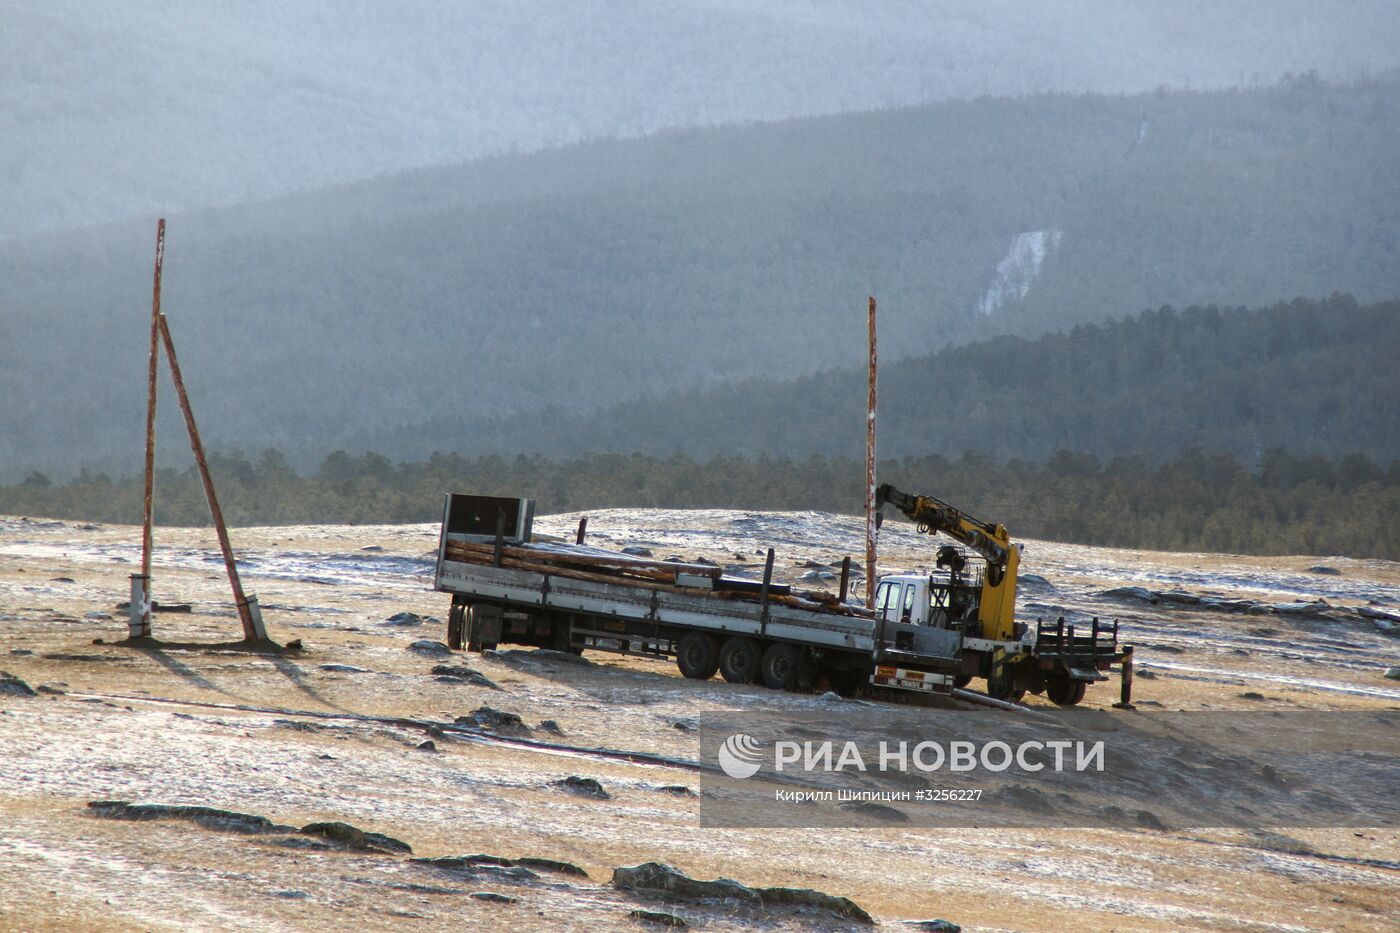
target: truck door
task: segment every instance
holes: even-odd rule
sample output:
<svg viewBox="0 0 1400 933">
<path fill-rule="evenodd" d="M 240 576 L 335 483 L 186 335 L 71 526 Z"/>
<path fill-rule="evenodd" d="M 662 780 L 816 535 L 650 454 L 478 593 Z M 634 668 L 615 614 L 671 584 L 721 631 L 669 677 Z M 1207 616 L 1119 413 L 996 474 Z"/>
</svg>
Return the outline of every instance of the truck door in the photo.
<svg viewBox="0 0 1400 933">
<path fill-rule="evenodd" d="M 902 587 L 899 582 L 891 581 L 885 581 L 880 583 L 877 590 L 875 607 L 877 618 L 887 621 L 896 622 L 900 621 L 900 608 L 902 604 Z"/>
</svg>

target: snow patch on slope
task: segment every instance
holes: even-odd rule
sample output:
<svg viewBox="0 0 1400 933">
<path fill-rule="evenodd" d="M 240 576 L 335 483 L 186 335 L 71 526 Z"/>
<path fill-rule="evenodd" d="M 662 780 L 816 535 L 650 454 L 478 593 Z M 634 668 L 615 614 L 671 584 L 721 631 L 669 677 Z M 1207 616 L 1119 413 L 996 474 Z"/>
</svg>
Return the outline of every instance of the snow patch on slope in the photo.
<svg viewBox="0 0 1400 933">
<path fill-rule="evenodd" d="M 1058 247 L 1063 235 L 1062 231 L 1055 229 L 1022 232 L 1014 237 L 1007 255 L 998 263 L 994 280 L 977 303 L 977 312 L 988 315 L 1013 302 L 1025 298 L 1040 272 L 1044 260 L 1049 253 Z"/>
</svg>

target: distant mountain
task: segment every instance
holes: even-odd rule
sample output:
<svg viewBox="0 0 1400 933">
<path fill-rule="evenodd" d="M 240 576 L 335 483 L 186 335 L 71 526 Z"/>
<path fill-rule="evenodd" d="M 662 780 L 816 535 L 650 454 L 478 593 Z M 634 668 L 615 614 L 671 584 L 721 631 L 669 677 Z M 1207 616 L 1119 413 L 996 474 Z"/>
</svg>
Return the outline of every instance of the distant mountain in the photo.
<svg viewBox="0 0 1400 933">
<path fill-rule="evenodd" d="M 863 358 L 865 296 L 878 294 L 886 362 L 1000 334 L 1032 335 L 1164 304 L 1252 305 L 1346 291 L 1366 303 L 1400 295 L 1400 81 L 1330 85 L 1306 78 L 1255 91 L 996 98 L 738 128 L 693 130 L 429 170 L 247 206 L 172 217 L 164 298 L 202 426 L 211 445 L 282 448 L 302 466 L 358 439 L 399 435 L 415 449 L 473 449 L 477 435 L 446 436 L 446 425 L 555 407 L 571 417 L 633 398 L 694 391 L 753 376 L 787 377 L 858 364 Z M 120 473 L 139 462 L 153 225 L 148 221 L 0 244 L 0 477 L 40 468 L 59 476 L 85 465 Z M 163 404 L 162 438 L 175 439 L 183 429 L 171 404 Z M 1000 367 L 977 378 L 1004 379 Z"/>
<path fill-rule="evenodd" d="M 1052 3 L 987 0 L 738 3 L 731 0 L 472 1 L 426 0 L 239 0 L 122 0 L 7 0 L 0 22 L 0 237 L 214 204 L 238 203 L 401 170 L 605 137 L 916 104 L 946 98 L 1056 91 L 1133 92 L 1165 85 L 1203 88 L 1272 81 L 1287 71 L 1343 79 L 1400 66 L 1400 23 L 1391 0 L 1323 4 L 1308 0 L 1062 0 Z"/>
<path fill-rule="evenodd" d="M 882 457 L 958 456 L 971 452 L 995 458 L 1045 459 L 1058 451 L 1165 462 L 1192 448 L 1238 457 L 1249 466 L 1273 449 L 1334 459 L 1357 453 L 1383 464 L 1400 458 L 1400 300 L 1359 307 L 1346 295 L 1323 301 L 1296 301 L 1263 309 L 1165 309 L 1102 325 L 1084 325 L 1033 340 L 1004 337 L 890 363 L 881 370 L 878 449 Z M 590 451 L 699 457 L 733 455 L 860 457 L 865 443 L 866 372 L 849 368 L 786 381 L 752 380 L 708 391 L 630 403 L 585 417 L 554 412 L 543 416 L 415 426 L 362 439 L 367 447 L 418 456 L 432 450 L 567 457 Z"/>
</svg>

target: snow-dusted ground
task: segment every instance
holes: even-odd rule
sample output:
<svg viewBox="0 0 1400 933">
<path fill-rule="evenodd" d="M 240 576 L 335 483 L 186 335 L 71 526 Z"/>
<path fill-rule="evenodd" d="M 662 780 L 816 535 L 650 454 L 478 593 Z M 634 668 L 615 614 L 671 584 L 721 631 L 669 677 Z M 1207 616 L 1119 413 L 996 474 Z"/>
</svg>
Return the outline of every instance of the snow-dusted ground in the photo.
<svg viewBox="0 0 1400 933">
<path fill-rule="evenodd" d="M 430 590 L 435 526 L 322 526 L 234 529 L 246 589 L 258 595 L 275 639 L 303 638 L 304 651 L 282 658 L 194 648 L 238 637 L 216 544 L 208 530 L 158 529 L 155 599 L 193 604 L 193 613 L 157 615 L 155 636 L 187 647 L 120 648 L 128 576 L 140 559 L 134 528 L 0 518 L 0 668 L 63 693 L 0 697 L 0 928 L 239 929 L 417 925 L 490 929 L 641 929 L 632 908 L 669 909 L 705 929 L 738 929 L 761 921 L 751 913 L 646 903 L 608 886 L 612 868 L 658 859 L 697 877 L 812 888 L 851 898 L 896 930 L 902 920 L 945 917 L 971 930 L 1381 929 L 1391 916 L 1400 881 L 1396 831 L 1308 830 L 1273 833 L 1098 830 L 700 830 L 697 801 L 660 788 L 699 785 L 691 771 L 437 735 L 437 753 L 419 751 L 424 722 L 444 723 L 484 705 L 519 714 L 530 727 L 555 719 L 563 734 L 533 733 L 574 747 L 623 749 L 694 760 L 695 736 L 675 726 L 709 714 L 765 709 L 826 711 L 820 698 L 682 679 L 661 662 L 598 656 L 590 667 L 514 655 L 429 658 L 406 649 L 414 640 L 443 638 L 441 623 L 385 624 L 397 612 L 445 618 L 448 599 Z M 1118 619 L 1148 677 L 1136 685 L 1141 710 L 1400 708 L 1400 684 L 1382 675 L 1400 660 L 1400 638 L 1386 630 L 1385 614 L 1400 606 L 1400 564 L 1321 557 L 1272 558 L 1139 552 L 1027 541 L 1022 616 Z M 813 513 L 607 510 L 589 513 L 589 542 L 717 561 L 735 572 L 761 572 L 764 548 L 777 548 L 779 577 L 792 580 L 861 549 L 861 521 Z M 284 847 L 276 838 L 217 833 L 186 822 L 121 823 L 89 817 L 86 802 L 106 798 L 205 805 L 264 815 L 281 824 L 342 820 L 406 840 L 422 856 L 486 853 L 571 860 L 589 871 L 590 880 L 544 874 L 533 882 L 462 876 L 397 857 Z M 916 569 L 928 559 L 929 539 L 893 522 L 882 531 L 882 571 Z M 613 798 L 601 801 L 566 793 L 550 783 L 572 774 L 599 779 Z M 763 929 L 839 928 L 838 922 L 783 913 L 762 920 Z M 434 677 L 438 664 L 467 665 L 501 689 Z M 571 536 L 578 515 L 538 518 L 537 531 Z M 1121 586 L 1177 595 L 1176 603 L 1105 593 Z M 1086 705 L 1105 709 L 1117 697 L 1116 683 L 1091 689 Z M 479 890 L 514 895 L 512 905 L 467 898 Z M 849 716 L 879 716 L 882 703 L 852 704 Z M 1073 716 L 1033 697 L 1028 701 L 1049 716 Z"/>
</svg>

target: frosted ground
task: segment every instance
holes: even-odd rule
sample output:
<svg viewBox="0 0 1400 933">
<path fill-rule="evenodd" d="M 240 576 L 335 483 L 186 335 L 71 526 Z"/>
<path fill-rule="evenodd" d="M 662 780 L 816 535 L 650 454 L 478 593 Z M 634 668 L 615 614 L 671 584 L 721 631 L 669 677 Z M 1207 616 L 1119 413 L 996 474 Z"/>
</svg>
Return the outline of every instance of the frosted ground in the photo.
<svg viewBox="0 0 1400 933">
<path fill-rule="evenodd" d="M 205 529 L 161 529 L 157 534 L 156 599 L 191 603 L 192 613 L 157 615 L 155 635 L 173 645 L 136 649 L 111 645 L 126 634 L 118 604 L 139 556 L 135 528 L 0 518 L 0 667 L 41 691 L 34 697 L 0 692 L 0 929 L 285 929 L 310 927 L 631 930 L 647 928 L 632 910 L 671 911 L 699 929 L 843 929 L 851 923 L 831 915 L 654 901 L 609 885 L 614 868 L 661 860 L 697 878 L 814 889 L 854 900 L 888 929 L 916 929 L 903 922 L 945 917 L 969 930 L 1374 930 L 1386 925 L 1400 888 L 1395 830 L 917 830 L 881 826 L 842 830 L 699 830 L 694 771 L 425 730 L 486 706 L 521 716 L 532 737 L 579 749 L 617 748 L 691 761 L 698 751 L 684 724 L 699 716 L 764 707 L 827 711 L 832 701 L 722 683 L 689 683 L 664 663 L 591 654 L 589 666 L 521 653 L 433 658 L 408 649 L 413 641 L 442 639 L 447 598 L 430 590 L 434 525 L 235 528 L 246 588 L 258 594 L 274 638 L 304 640 L 302 652 L 279 657 L 198 648 L 238 636 L 213 535 Z M 1400 684 L 1383 673 L 1400 662 L 1400 564 L 1325 557 L 1264 558 L 1127 551 L 1027 541 L 1022 616 L 1117 618 L 1138 649 L 1141 710 L 1398 709 Z M 831 565 L 861 548 L 858 520 L 810 513 L 612 510 L 589 513 L 589 541 L 723 563 L 736 572 L 760 572 L 763 548 L 776 547 L 780 578 L 830 586 L 808 562 Z M 418 858 L 479 854 L 567 861 L 588 872 L 440 867 L 394 852 L 345 850 L 299 834 L 236 834 L 181 820 L 134 822 L 94 818 L 87 803 L 109 799 L 208 806 L 263 816 L 290 827 L 336 820 L 406 841 Z M 917 568 L 928 556 L 928 540 L 893 522 L 882 533 L 882 571 Z M 555 784 L 571 776 L 596 779 L 611 797 L 599 800 Z M 1085 705 L 1104 709 L 1116 699 L 1116 683 L 1091 689 Z M 578 515 L 540 518 L 538 530 L 571 533 Z M 1032 696 L 1027 702 L 1048 716 L 1074 716 Z M 473 677 L 433 675 L 438 664 L 466 667 Z M 848 715 L 879 716 L 882 703 L 860 703 Z"/>
</svg>

